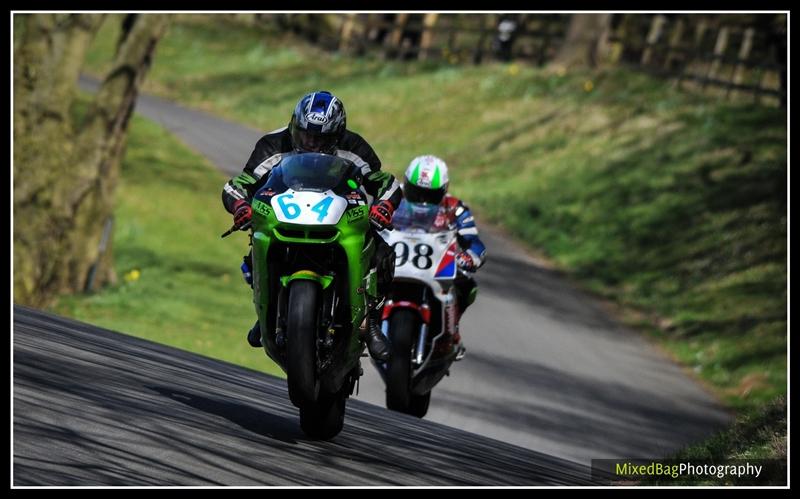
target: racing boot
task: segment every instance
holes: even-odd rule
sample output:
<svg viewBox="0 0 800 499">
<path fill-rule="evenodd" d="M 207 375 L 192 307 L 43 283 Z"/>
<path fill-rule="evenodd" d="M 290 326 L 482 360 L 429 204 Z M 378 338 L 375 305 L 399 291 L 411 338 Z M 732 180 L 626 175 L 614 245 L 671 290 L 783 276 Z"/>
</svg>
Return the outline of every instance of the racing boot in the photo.
<svg viewBox="0 0 800 499">
<path fill-rule="evenodd" d="M 261 339 L 261 335 L 259 321 L 256 321 L 255 325 L 251 329 L 248 333 L 247 338 L 248 343 L 253 347 L 257 348 L 262 347 Z"/>
<path fill-rule="evenodd" d="M 366 335 L 366 341 L 368 350 L 373 359 L 379 362 L 385 362 L 389 360 L 390 354 L 389 346 L 386 339 L 381 330 L 382 310 L 383 299 L 375 302 L 369 307 L 368 316 L 368 325 Z"/>
<path fill-rule="evenodd" d="M 456 356 L 454 360 L 456 362 L 461 360 L 465 357 L 466 353 L 466 349 L 463 343 L 464 342 L 459 342 L 456 347 L 457 351 Z"/>
</svg>

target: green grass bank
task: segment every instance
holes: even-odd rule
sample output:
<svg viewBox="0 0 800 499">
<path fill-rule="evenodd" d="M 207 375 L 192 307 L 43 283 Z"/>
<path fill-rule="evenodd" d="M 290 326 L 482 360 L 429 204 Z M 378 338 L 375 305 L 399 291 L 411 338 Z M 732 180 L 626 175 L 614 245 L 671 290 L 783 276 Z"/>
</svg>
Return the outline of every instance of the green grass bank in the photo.
<svg viewBox="0 0 800 499">
<path fill-rule="evenodd" d="M 243 338 L 256 319 L 251 290 L 243 280 L 238 266 L 247 246 L 245 233 L 237 233 L 223 240 L 219 237 L 231 224 L 230 216 L 219 207 L 219 191 L 226 178 L 202 157 L 190 150 L 160 126 L 135 115 L 130 128 L 126 155 L 122 163 L 114 218 L 113 249 L 119 284 L 92 294 L 62 297 L 53 308 L 54 312 L 107 328 L 277 375 L 283 372 L 266 357 L 262 350 L 250 347 Z"/>
</svg>

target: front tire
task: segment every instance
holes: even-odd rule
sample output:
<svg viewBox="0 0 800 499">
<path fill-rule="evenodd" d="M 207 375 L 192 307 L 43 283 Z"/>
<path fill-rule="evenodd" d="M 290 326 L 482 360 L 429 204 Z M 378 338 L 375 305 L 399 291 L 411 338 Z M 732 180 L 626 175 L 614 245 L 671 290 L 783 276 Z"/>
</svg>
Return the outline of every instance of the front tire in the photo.
<svg viewBox="0 0 800 499">
<path fill-rule="evenodd" d="M 339 392 L 329 395 L 321 395 L 316 403 L 304 405 L 300 407 L 300 420 L 301 428 L 308 437 L 316 439 L 329 440 L 336 436 L 343 428 L 347 394 L 344 387 Z"/>
<path fill-rule="evenodd" d="M 429 406 L 431 396 L 432 392 L 430 391 L 423 395 L 417 395 L 411 394 L 410 396 L 408 413 L 419 418 L 423 418 L 427 413 Z"/>
<path fill-rule="evenodd" d="M 386 405 L 388 409 L 405 413 L 409 413 L 411 396 L 410 390 L 411 376 L 411 345 L 419 328 L 417 315 L 411 310 L 402 309 L 394 312 L 390 317 L 389 330 L 391 349 L 391 357 L 387 364 L 386 387 Z"/>
<path fill-rule="evenodd" d="M 315 405 L 319 392 L 319 383 L 316 373 L 316 348 L 319 306 L 319 287 L 317 283 L 307 280 L 295 280 L 290 283 L 289 290 L 286 339 L 287 343 L 287 380 L 289 396 L 293 404 L 301 409 L 307 405 Z"/>
</svg>

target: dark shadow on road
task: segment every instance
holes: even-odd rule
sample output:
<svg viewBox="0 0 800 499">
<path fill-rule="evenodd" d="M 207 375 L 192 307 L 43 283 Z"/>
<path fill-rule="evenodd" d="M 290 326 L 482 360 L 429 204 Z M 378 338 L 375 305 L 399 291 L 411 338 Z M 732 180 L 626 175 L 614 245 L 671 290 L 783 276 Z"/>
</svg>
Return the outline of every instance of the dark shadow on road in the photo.
<svg viewBox="0 0 800 499">
<path fill-rule="evenodd" d="M 175 401 L 185 404 L 197 410 L 216 415 L 224 418 L 248 431 L 275 439 L 285 443 L 296 444 L 298 439 L 306 438 L 298 426 L 297 418 L 291 419 L 260 411 L 251 406 L 235 402 L 209 398 L 201 395 L 182 391 L 166 386 L 153 386 L 148 388 Z"/>
<path fill-rule="evenodd" d="M 289 402 L 284 380 L 190 353 L 22 307 L 14 307 L 14 455 L 13 478 L 15 485 L 372 485 L 590 485 L 590 470 L 585 466 L 350 399 L 343 432 L 330 442 L 309 440 L 300 432 L 297 411 Z"/>
</svg>

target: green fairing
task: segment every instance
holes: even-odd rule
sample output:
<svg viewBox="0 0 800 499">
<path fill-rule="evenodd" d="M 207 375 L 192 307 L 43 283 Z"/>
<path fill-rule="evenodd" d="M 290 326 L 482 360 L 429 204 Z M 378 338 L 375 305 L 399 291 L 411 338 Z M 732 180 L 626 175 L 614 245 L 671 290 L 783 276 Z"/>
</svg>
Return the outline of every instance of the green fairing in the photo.
<svg viewBox="0 0 800 499">
<path fill-rule="evenodd" d="M 269 216 L 271 211 L 271 207 L 265 203 L 258 200 L 254 200 L 251 204 L 252 209 L 257 213 L 265 216 Z"/>
<path fill-rule="evenodd" d="M 327 289 L 333 281 L 333 276 L 321 275 L 311 272 L 305 273 L 301 272 L 297 272 L 293 274 L 281 277 L 280 281 L 283 287 L 287 287 L 293 281 L 299 279 L 311 280 L 319 283 L 323 289 Z"/>
<path fill-rule="evenodd" d="M 325 226 L 326 229 L 336 229 L 336 234 L 326 239 L 315 239 L 313 235 L 315 230 L 319 230 L 320 226 L 310 226 L 280 222 L 270 205 L 255 199 L 251 204 L 254 212 L 252 220 L 253 228 L 252 242 L 253 246 L 254 303 L 261 327 L 262 343 L 268 356 L 281 365 L 282 361 L 271 354 L 263 338 L 267 335 L 267 315 L 271 298 L 268 293 L 269 272 L 274 269 L 264 268 L 271 243 L 278 241 L 296 244 L 338 244 L 347 256 L 350 288 L 349 293 L 351 308 L 351 322 L 352 334 L 349 348 L 356 352 L 361 350 L 358 330 L 366 314 L 366 296 L 376 297 L 377 293 L 377 282 L 373 273 L 369 273 L 369 263 L 375 250 L 375 243 L 371 239 L 365 248 L 365 238 L 369 230 L 369 220 L 364 206 L 350 206 L 335 226 Z M 287 237 L 275 231 L 282 228 L 303 233 L 305 237 Z M 288 276 L 278 276 L 285 287 L 293 279 Z M 328 276 L 320 276 L 319 282 L 326 288 L 322 280 L 331 278 Z M 349 215 L 350 211 L 359 213 Z M 307 276 L 293 278 L 312 278 Z"/>
</svg>

